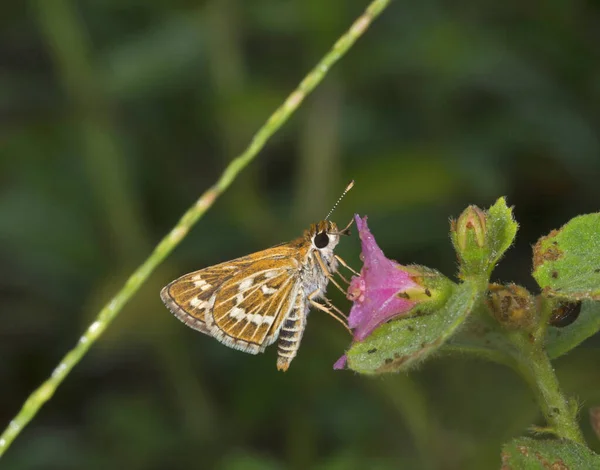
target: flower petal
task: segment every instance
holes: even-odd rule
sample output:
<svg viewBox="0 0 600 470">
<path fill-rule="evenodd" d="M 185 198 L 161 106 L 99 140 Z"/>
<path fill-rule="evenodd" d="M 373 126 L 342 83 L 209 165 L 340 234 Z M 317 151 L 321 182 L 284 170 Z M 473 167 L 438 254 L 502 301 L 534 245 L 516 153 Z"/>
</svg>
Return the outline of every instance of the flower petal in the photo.
<svg viewBox="0 0 600 470">
<path fill-rule="evenodd" d="M 334 363 L 333 368 L 335 370 L 342 370 L 346 368 L 347 358 L 347 357 L 345 354 L 342 356 Z"/>
<path fill-rule="evenodd" d="M 377 244 L 367 225 L 367 217 L 361 218 L 355 214 L 355 219 L 361 241 L 364 264 L 359 277 L 354 276 L 348 292 L 349 299 L 355 300 L 349 316 L 349 326 L 354 329 L 355 340 L 361 341 L 378 326 L 392 318 L 407 312 L 417 303 L 402 296 L 405 291 L 419 286 L 412 278 L 409 272 L 403 269 L 403 266 L 396 262 L 387 258 Z"/>
</svg>

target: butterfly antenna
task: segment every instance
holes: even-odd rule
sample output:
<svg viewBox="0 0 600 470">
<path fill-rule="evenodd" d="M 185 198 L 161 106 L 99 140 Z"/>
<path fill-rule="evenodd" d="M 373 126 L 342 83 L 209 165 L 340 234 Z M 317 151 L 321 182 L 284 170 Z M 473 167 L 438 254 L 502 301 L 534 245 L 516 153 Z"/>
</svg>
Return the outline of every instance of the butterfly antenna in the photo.
<svg viewBox="0 0 600 470">
<path fill-rule="evenodd" d="M 332 208 L 329 212 L 325 219 L 326 220 L 330 219 L 329 218 L 340 202 L 346 194 L 354 185 L 354 180 L 352 180 L 347 186 Z"/>
</svg>

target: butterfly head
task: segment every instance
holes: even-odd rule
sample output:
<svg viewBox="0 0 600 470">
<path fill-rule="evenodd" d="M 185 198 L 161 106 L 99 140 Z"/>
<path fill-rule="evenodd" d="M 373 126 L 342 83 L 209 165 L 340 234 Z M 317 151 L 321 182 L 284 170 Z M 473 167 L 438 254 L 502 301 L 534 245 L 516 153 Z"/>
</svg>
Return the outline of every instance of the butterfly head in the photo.
<svg viewBox="0 0 600 470">
<path fill-rule="evenodd" d="M 309 229 L 305 232 L 305 239 L 310 242 L 313 248 L 319 250 L 325 258 L 327 258 L 332 255 L 334 249 L 339 242 L 340 235 L 349 235 L 349 226 L 340 231 L 335 223 L 327 220 L 323 220 L 318 223 L 311 225 Z"/>
</svg>

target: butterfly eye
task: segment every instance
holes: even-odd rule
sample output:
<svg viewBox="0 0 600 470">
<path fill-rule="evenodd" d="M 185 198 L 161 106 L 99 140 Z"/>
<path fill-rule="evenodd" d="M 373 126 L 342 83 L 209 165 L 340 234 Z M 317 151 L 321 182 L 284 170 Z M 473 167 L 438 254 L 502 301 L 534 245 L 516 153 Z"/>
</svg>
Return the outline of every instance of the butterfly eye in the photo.
<svg viewBox="0 0 600 470">
<path fill-rule="evenodd" d="M 320 249 L 325 247 L 328 245 L 329 241 L 329 237 L 326 232 L 320 232 L 315 235 L 314 239 L 314 243 L 316 247 Z"/>
</svg>

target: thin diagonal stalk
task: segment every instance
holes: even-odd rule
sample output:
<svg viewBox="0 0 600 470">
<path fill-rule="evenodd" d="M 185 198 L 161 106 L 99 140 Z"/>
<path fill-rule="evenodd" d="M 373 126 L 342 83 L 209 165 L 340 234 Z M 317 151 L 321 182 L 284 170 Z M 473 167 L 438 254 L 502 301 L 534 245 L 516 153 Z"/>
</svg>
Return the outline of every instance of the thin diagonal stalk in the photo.
<svg viewBox="0 0 600 470">
<path fill-rule="evenodd" d="M 286 100 L 269 118 L 255 135 L 244 152 L 230 163 L 214 186 L 208 189 L 184 215 L 177 224 L 157 246 L 151 254 L 134 272 L 122 288 L 101 310 L 93 323 L 89 326 L 73 349 L 66 354 L 47 380 L 28 397 L 21 409 L 0 437 L 0 457 L 13 441 L 36 414 L 43 404 L 50 399 L 58 387 L 129 300 L 143 284 L 154 270 L 180 242 L 190 229 L 215 201 L 230 185 L 239 173 L 252 161 L 268 140 L 287 120 L 305 98 L 323 79 L 332 65 L 336 63 L 365 31 L 371 23 L 389 4 L 391 0 L 374 0 L 324 57 L 310 72 Z"/>
</svg>

